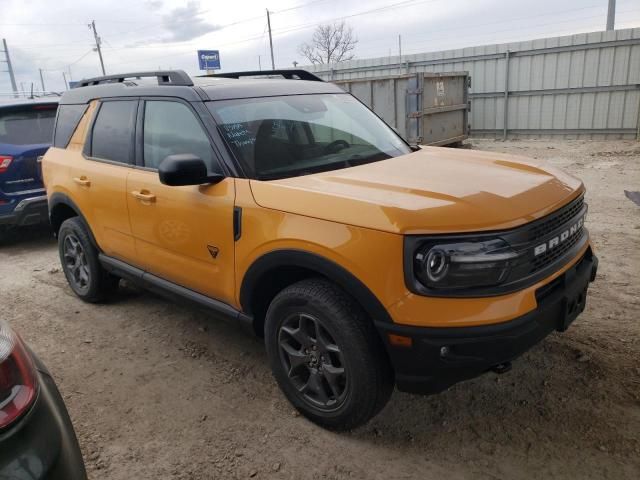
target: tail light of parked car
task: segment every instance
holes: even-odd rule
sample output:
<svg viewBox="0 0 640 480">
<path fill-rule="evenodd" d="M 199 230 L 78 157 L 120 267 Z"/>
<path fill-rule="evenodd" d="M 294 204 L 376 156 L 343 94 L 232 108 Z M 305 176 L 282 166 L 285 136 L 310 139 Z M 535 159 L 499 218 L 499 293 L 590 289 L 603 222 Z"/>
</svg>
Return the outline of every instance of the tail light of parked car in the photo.
<svg viewBox="0 0 640 480">
<path fill-rule="evenodd" d="M 0 430 L 10 425 L 22 416 L 29 408 L 35 399 L 37 391 L 37 379 L 32 359 L 24 344 L 15 332 L 11 329 L 7 323 L 0 320 Z"/>
<path fill-rule="evenodd" d="M 6 172 L 11 164 L 13 159 L 13 157 L 4 155 L 0 155 L 0 174 Z"/>
</svg>

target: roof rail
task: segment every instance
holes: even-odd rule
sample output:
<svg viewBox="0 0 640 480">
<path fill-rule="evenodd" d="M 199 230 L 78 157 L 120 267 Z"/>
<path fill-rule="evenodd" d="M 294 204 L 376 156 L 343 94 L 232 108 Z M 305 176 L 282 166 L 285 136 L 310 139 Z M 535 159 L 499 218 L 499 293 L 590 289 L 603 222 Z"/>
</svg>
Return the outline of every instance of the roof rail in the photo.
<svg viewBox="0 0 640 480">
<path fill-rule="evenodd" d="M 203 75 L 203 77 L 212 77 L 233 78 L 237 79 L 243 77 L 248 77 L 280 75 L 286 79 L 292 79 L 324 82 L 324 80 L 308 71 L 300 69 L 276 69 L 272 70 L 250 71 L 222 73 L 209 75 Z"/>
<path fill-rule="evenodd" d="M 166 71 L 155 71 L 128 73 L 96 77 L 82 80 L 77 83 L 73 88 L 85 87 L 107 83 L 123 83 L 126 79 L 139 78 L 157 77 L 158 85 L 189 86 L 193 86 L 193 82 L 187 73 L 182 70 L 168 70 Z"/>
</svg>

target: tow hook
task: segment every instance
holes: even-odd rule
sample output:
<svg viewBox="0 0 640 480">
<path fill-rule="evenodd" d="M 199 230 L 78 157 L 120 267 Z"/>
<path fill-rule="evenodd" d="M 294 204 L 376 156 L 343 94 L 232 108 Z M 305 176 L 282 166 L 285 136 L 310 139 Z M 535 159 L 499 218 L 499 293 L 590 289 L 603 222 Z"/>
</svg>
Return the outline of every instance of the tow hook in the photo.
<svg viewBox="0 0 640 480">
<path fill-rule="evenodd" d="M 511 362 L 506 362 L 504 363 L 498 364 L 491 368 L 491 372 L 492 371 L 497 374 L 503 374 L 508 372 L 511 370 L 512 366 Z"/>
</svg>

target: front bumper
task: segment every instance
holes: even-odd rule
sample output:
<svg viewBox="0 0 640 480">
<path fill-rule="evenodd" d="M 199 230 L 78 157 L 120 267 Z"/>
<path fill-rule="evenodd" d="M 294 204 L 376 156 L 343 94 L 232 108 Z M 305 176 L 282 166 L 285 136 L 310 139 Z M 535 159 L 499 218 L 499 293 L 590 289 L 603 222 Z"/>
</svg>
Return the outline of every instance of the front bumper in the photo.
<svg viewBox="0 0 640 480">
<path fill-rule="evenodd" d="M 19 201 L 13 211 L 5 214 L 0 214 L 0 225 L 11 226 L 22 226 L 31 225 L 48 222 L 48 205 L 46 196 L 37 196 L 39 197 L 26 198 Z"/>
<path fill-rule="evenodd" d="M 537 308 L 529 313 L 507 322 L 483 326 L 448 328 L 417 327 L 377 323 L 384 340 L 396 373 L 396 383 L 399 390 L 426 394 L 437 393 L 461 381 L 475 377 L 494 368 L 500 368 L 518 357 L 555 330 L 564 331 L 585 308 L 588 284 L 595 279 L 598 262 L 590 247 L 581 259 L 572 267 L 551 282 L 536 291 Z M 390 343 L 389 334 L 411 338 L 411 346 L 395 346 Z"/>
<path fill-rule="evenodd" d="M 82 457 L 74 431 L 62 398 L 52 378 L 35 355 L 39 386 L 38 396 L 29 411 L 15 424 L 10 426 L 6 431 L 0 432 L 0 479 L 14 479 L 83 480 L 87 478 Z"/>
</svg>

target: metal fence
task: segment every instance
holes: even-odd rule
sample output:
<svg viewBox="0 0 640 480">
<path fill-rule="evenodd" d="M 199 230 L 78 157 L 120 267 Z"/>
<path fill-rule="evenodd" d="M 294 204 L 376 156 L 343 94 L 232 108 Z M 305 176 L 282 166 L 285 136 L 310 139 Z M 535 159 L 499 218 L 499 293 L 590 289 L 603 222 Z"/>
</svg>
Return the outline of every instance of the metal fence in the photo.
<svg viewBox="0 0 640 480">
<path fill-rule="evenodd" d="M 640 138 L 640 28 L 539 39 L 522 42 L 472 47 L 462 49 L 409 55 L 357 60 L 331 65 L 318 65 L 307 68 L 327 80 L 336 81 L 388 76 L 403 73 L 469 71 L 472 80 L 471 95 L 471 132 L 474 136 L 542 138 L 554 137 L 603 139 Z"/>
</svg>

